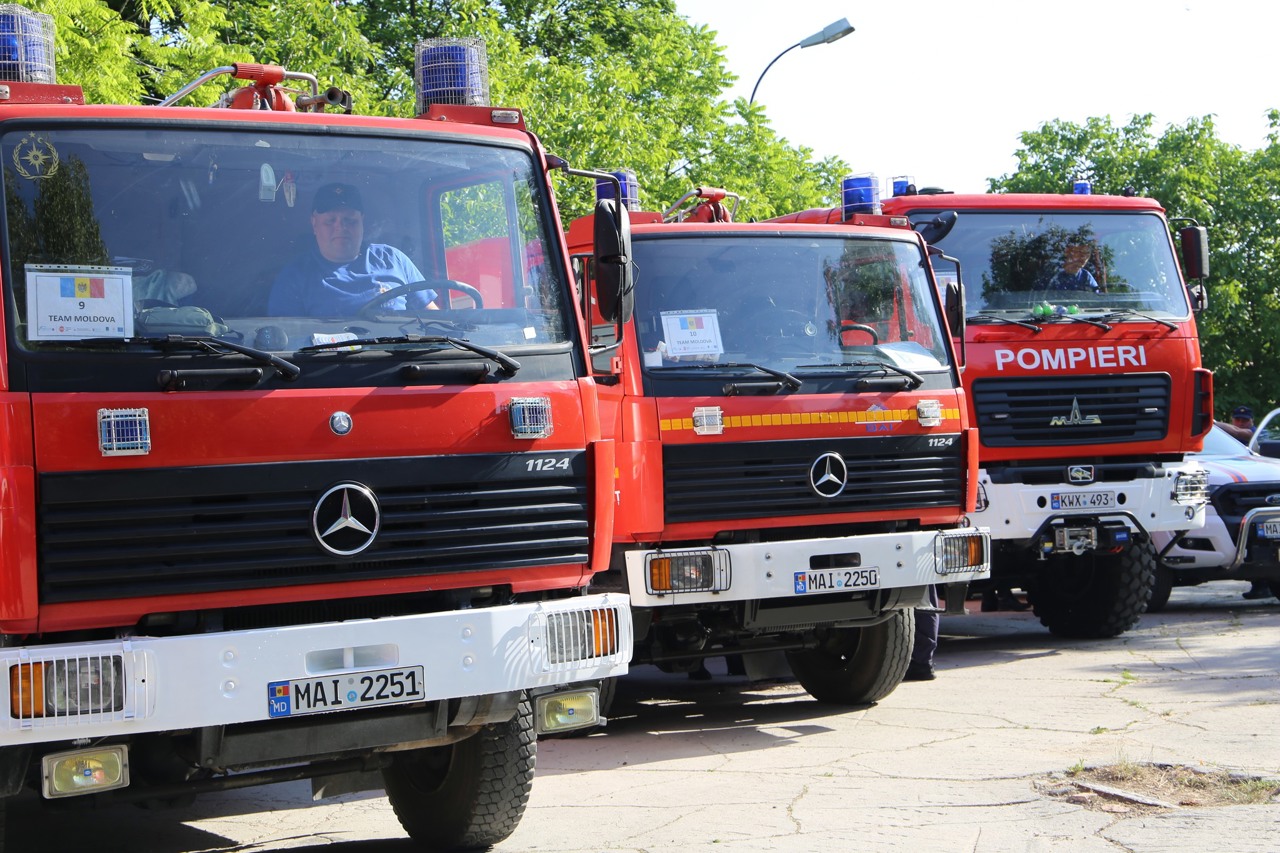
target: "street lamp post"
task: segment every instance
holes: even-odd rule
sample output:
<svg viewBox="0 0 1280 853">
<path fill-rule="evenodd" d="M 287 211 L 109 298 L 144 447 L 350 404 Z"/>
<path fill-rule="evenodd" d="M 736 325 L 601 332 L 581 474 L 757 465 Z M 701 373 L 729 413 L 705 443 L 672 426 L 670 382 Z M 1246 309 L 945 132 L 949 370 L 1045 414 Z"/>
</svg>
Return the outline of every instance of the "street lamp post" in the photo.
<svg viewBox="0 0 1280 853">
<path fill-rule="evenodd" d="M 761 81 L 770 68 L 784 55 L 795 48 L 805 48 L 821 44 L 828 44 L 836 41 L 854 31 L 854 27 L 848 22 L 847 18 L 843 18 L 825 27 L 820 31 L 787 48 L 775 57 L 766 67 L 757 80 L 750 98 L 749 105 L 754 103 L 755 96 Z"/>
</svg>

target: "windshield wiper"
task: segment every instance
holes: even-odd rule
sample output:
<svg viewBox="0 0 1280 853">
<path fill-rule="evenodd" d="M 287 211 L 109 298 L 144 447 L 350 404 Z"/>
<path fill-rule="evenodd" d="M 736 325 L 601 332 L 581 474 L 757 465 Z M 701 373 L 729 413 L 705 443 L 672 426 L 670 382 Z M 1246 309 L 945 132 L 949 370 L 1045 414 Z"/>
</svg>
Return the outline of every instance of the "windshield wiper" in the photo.
<svg viewBox="0 0 1280 853">
<path fill-rule="evenodd" d="M 1086 323 L 1103 329 L 1110 332 L 1112 326 L 1104 322 L 1100 319 L 1093 319 L 1077 314 L 1072 314 L 1054 313 L 1040 318 L 1042 322 L 1059 321 L 1069 321 Z"/>
<path fill-rule="evenodd" d="M 1176 323 L 1141 312 L 1131 309 L 1115 309 L 1102 316 L 1102 319 L 1118 319 L 1122 317 L 1133 316 L 1140 317 L 1160 324 L 1174 330 L 1178 328 Z"/>
<path fill-rule="evenodd" d="M 271 353 L 224 339 L 207 336 L 194 336 L 172 334 L 164 336 L 117 338 L 93 338 L 63 341 L 67 345 L 88 347 L 110 345 L 131 346 L 135 344 L 147 345 L 162 349 L 183 347 L 204 350 L 213 354 L 224 355 L 231 351 L 244 355 L 261 364 L 273 367 L 280 376 L 287 380 L 296 380 L 302 371 L 297 365 Z"/>
<path fill-rule="evenodd" d="M 1015 325 L 1029 329 L 1038 334 L 1042 331 L 1041 327 L 1029 321 L 1009 318 L 999 315 L 983 312 L 966 317 L 966 322 L 987 321 L 1003 323 Z"/>
<path fill-rule="evenodd" d="M 819 364 L 799 365 L 797 369 L 851 368 L 876 369 L 897 374 L 909 380 L 909 388 L 913 389 L 920 386 L 924 383 L 923 377 L 913 371 L 898 366 L 888 361 L 880 360 L 858 360 L 828 364 Z"/>
<path fill-rule="evenodd" d="M 784 371 L 749 362 L 724 362 L 706 363 L 700 362 L 686 364 L 655 367 L 649 368 L 649 372 L 659 372 L 695 370 L 736 369 L 752 369 L 780 380 L 791 390 L 797 390 L 803 385 L 803 381 Z"/>
<path fill-rule="evenodd" d="M 301 347 L 298 352 L 314 352 L 355 347 L 390 346 L 404 344 L 445 344 L 489 358 L 499 364 L 503 375 L 512 376 L 522 367 L 518 361 L 495 349 L 472 343 L 466 339 L 449 336 L 405 334 L 407 335 L 373 337 L 329 342 Z"/>
</svg>

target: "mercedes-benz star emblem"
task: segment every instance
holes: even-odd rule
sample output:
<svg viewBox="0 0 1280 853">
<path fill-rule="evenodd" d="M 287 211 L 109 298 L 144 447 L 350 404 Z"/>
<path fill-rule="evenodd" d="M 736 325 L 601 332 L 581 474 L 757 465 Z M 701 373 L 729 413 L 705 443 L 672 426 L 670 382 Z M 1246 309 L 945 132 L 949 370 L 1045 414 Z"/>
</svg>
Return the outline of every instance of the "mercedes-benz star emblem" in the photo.
<svg viewBox="0 0 1280 853">
<path fill-rule="evenodd" d="M 330 416 L 329 423 L 330 429 L 335 435 L 342 436 L 346 435 L 351 432 L 353 425 L 352 417 L 346 412 L 339 411 L 334 413 Z"/>
<path fill-rule="evenodd" d="M 368 487 L 354 483 L 343 483 L 331 488 L 320 497 L 313 510 L 313 531 L 319 544 L 328 551 L 339 556 L 352 556 L 365 550 L 374 542 L 380 527 L 380 511 L 376 497 Z"/>
<path fill-rule="evenodd" d="M 830 499 L 838 496 L 843 492 L 847 484 L 848 473 L 847 464 L 837 452 L 827 452 L 822 454 L 812 463 L 809 473 L 809 483 L 814 492 L 821 497 Z"/>
</svg>

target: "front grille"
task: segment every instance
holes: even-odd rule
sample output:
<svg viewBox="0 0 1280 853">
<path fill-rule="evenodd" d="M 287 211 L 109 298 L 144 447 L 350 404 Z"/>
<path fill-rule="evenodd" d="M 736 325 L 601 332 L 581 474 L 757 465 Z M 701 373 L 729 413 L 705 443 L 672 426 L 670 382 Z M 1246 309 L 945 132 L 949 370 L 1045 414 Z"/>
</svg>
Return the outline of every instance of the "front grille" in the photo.
<svg viewBox="0 0 1280 853">
<path fill-rule="evenodd" d="M 663 448 L 665 512 L 666 523 L 765 517 L 789 517 L 838 513 L 852 513 L 962 505 L 965 470 L 960 436 L 950 435 L 671 445 Z M 839 494 L 828 499 L 816 493 L 810 482 L 811 469 L 823 453 L 837 452 L 848 469 L 847 483 Z"/>
<path fill-rule="evenodd" d="M 1265 481 L 1250 483 L 1230 483 L 1216 487 L 1212 492 L 1210 500 L 1215 510 L 1233 536 L 1238 532 L 1240 523 L 1247 512 L 1253 509 L 1264 508 L 1277 508 L 1280 504 L 1267 502 L 1270 496 L 1280 496 L 1280 483 Z"/>
<path fill-rule="evenodd" d="M 429 575 L 460 571 L 587 563 L 589 551 L 586 454 L 582 451 L 331 461 L 41 475 L 38 532 L 41 601 L 51 603 Z M 367 549 L 348 558 L 323 550 L 313 530 L 312 515 L 317 499 L 335 484 L 358 481 L 375 494 L 383 516 L 377 536 Z"/>
<path fill-rule="evenodd" d="M 1171 381 L 1167 374 L 1127 374 L 1115 376 L 1049 376 L 1030 378 L 991 378 L 974 380 L 972 393 L 981 443 L 990 447 L 1031 446 L 1066 446 L 1159 440 L 1169 432 Z"/>
</svg>

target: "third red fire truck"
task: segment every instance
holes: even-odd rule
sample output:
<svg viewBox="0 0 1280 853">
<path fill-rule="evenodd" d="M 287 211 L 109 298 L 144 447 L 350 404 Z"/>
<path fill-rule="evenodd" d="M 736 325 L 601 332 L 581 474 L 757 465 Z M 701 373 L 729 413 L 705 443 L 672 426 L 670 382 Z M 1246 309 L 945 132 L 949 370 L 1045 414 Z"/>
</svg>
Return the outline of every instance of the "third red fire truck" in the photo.
<svg viewBox="0 0 1280 853">
<path fill-rule="evenodd" d="M 1204 304 L 1208 258 L 1206 229 L 1191 222 L 1178 230 L 1185 280 L 1164 211 L 1152 198 L 1092 195 L 1084 183 L 1073 194 L 901 194 L 885 200 L 884 211 L 924 223 L 944 211 L 959 212 L 956 224 L 935 246 L 959 262 L 967 308 L 964 340 L 968 405 L 980 439 L 981 476 L 976 519 L 989 528 L 995 541 L 991 584 L 1003 590 L 1025 589 L 1040 621 L 1057 634 L 1091 637 L 1115 636 L 1136 624 L 1151 593 L 1157 558 L 1150 535 L 1157 531 L 1184 531 L 1203 527 L 1207 488 L 1203 468 L 1183 456 L 1199 448 L 1213 421 L 1212 375 L 1201 363 L 1194 313 Z"/>
</svg>

